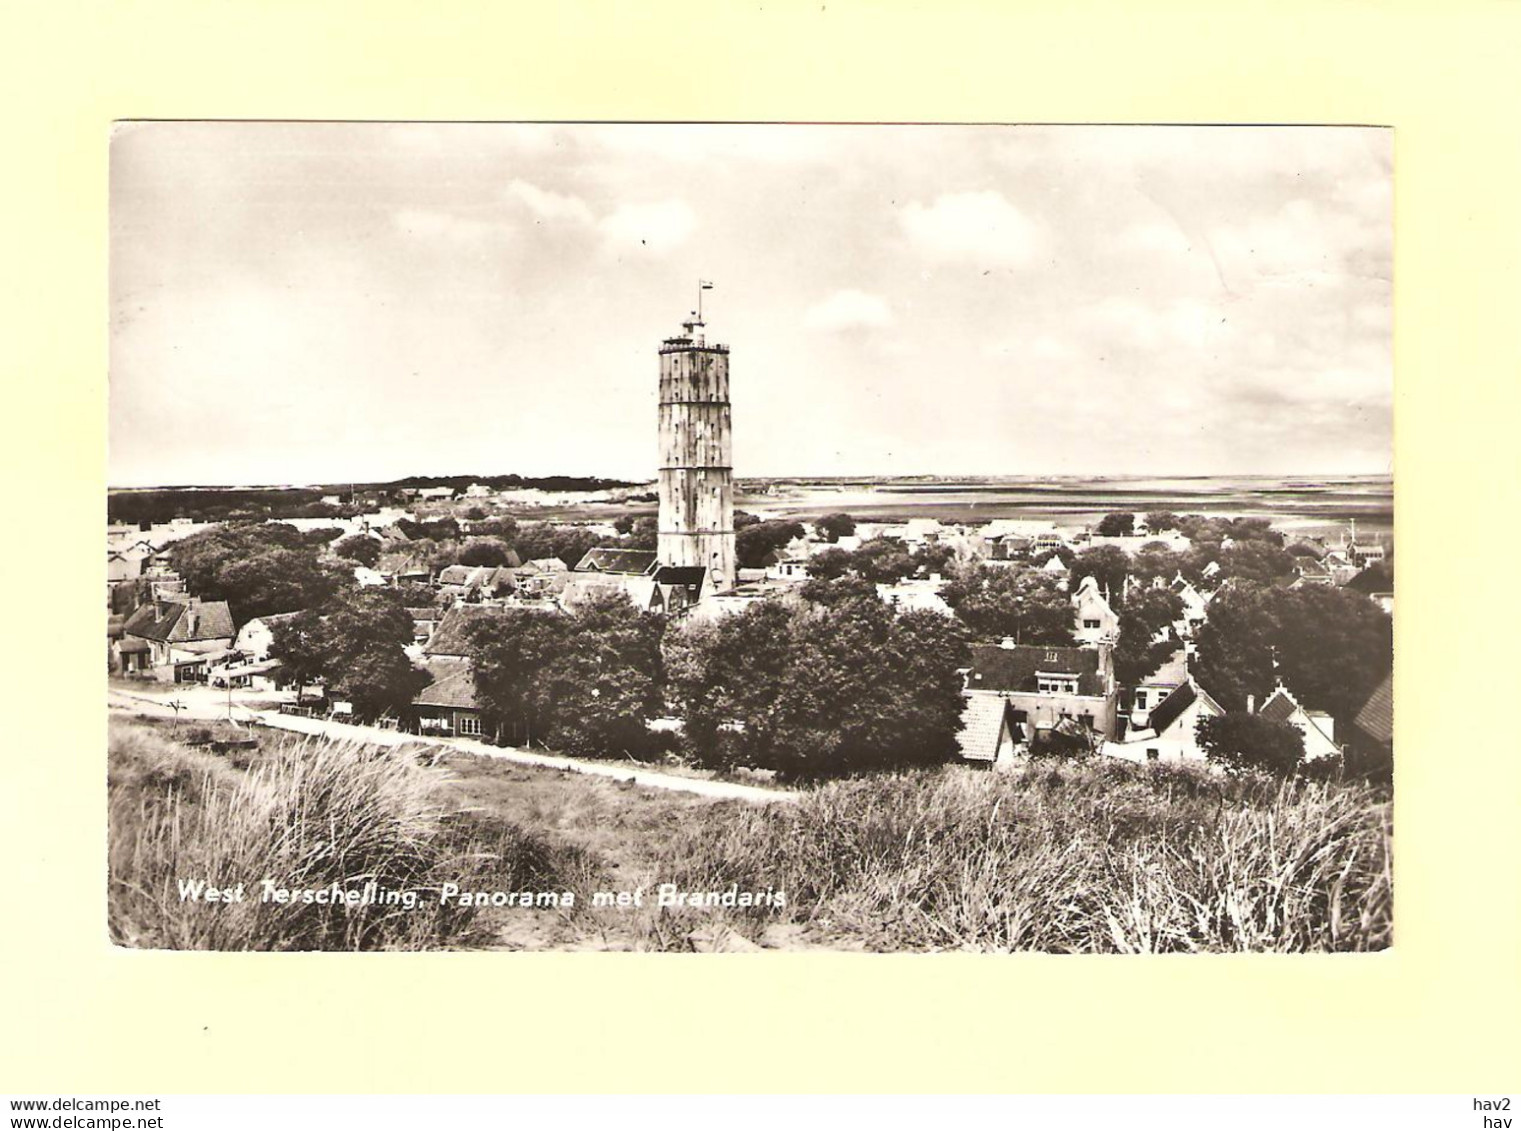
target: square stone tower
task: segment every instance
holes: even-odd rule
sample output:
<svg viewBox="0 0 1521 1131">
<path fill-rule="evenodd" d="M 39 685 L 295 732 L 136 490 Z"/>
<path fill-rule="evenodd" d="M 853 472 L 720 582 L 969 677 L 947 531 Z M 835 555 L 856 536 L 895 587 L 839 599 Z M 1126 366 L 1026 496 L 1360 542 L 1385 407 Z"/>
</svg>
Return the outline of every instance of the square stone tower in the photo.
<svg viewBox="0 0 1521 1131">
<path fill-rule="evenodd" d="M 700 315 L 683 324 L 683 334 L 665 339 L 660 349 L 659 422 L 659 474 L 658 559 L 661 565 L 706 567 L 717 592 L 733 589 L 737 574 L 733 513 L 732 435 L 729 381 L 729 350 L 727 345 L 706 343 Z"/>
</svg>

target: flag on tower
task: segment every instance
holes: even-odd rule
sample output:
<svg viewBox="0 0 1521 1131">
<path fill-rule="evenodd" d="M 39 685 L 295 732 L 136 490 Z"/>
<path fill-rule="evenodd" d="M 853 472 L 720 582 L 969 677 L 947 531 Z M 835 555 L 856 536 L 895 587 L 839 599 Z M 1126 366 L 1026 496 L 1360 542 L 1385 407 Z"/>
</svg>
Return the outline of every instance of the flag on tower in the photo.
<svg viewBox="0 0 1521 1131">
<path fill-rule="evenodd" d="M 713 289 L 713 282 L 699 280 L 700 289 Z"/>
</svg>

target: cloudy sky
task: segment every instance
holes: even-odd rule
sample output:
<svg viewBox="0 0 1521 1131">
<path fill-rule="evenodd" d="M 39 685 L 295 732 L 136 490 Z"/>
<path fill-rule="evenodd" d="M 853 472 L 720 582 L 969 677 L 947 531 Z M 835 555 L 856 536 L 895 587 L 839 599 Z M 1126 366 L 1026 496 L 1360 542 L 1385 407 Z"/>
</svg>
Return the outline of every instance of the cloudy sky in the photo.
<svg viewBox="0 0 1521 1131">
<path fill-rule="evenodd" d="M 115 486 L 361 481 L 415 474 L 599 474 L 641 479 L 654 477 L 657 347 L 692 309 L 699 277 L 716 283 L 706 295 L 709 337 L 731 344 L 737 475 L 886 473 L 1019 474 L 1380 473 L 1392 468 L 1392 133 L 1350 128 L 617 126 L 146 123 L 119 126 L 111 150 L 110 482 Z"/>
</svg>

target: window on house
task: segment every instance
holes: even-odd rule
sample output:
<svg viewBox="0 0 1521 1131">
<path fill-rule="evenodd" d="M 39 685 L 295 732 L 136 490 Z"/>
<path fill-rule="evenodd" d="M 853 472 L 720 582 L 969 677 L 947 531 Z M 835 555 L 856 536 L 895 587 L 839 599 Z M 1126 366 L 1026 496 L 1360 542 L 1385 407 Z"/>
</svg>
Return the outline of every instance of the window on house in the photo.
<svg viewBox="0 0 1521 1131">
<path fill-rule="evenodd" d="M 459 715 L 457 719 L 457 729 L 459 734 L 479 736 L 482 732 L 481 721 L 478 716 L 468 715 Z"/>
<path fill-rule="evenodd" d="M 1144 710 L 1147 702 L 1147 695 L 1145 691 L 1136 691 L 1134 698 L 1134 707 L 1138 710 Z"/>
<path fill-rule="evenodd" d="M 1096 629 L 1100 627 L 1100 620 L 1095 618 L 1084 619 L 1083 625 L 1087 629 Z"/>
<path fill-rule="evenodd" d="M 1160 758 L 1160 750 L 1157 748 L 1147 748 L 1146 753 L 1148 761 L 1158 761 Z"/>
<path fill-rule="evenodd" d="M 1090 729 L 1094 728 L 1095 722 L 1094 715 L 1085 713 L 1079 716 L 1079 721 L 1086 727 Z"/>
</svg>

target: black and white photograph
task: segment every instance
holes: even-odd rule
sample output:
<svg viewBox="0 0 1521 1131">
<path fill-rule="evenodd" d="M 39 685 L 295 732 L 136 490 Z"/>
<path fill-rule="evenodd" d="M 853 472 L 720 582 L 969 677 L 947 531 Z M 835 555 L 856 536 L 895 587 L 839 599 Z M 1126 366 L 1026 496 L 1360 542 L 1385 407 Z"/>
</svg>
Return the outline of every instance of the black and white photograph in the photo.
<svg viewBox="0 0 1521 1131">
<path fill-rule="evenodd" d="M 110 136 L 107 564 L 107 924 L 116 947 L 154 950 L 1165 953 L 1355 952 L 1393 947 L 1393 130 L 1363 126 L 144 121 L 118 121 Z"/>
</svg>

